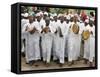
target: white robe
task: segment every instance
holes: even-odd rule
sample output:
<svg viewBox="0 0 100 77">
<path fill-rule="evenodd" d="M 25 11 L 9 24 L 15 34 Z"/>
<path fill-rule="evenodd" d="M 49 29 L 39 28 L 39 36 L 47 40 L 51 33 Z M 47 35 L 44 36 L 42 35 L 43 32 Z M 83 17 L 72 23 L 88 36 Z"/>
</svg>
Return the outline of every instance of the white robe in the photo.
<svg viewBox="0 0 100 77">
<path fill-rule="evenodd" d="M 36 19 L 36 21 L 41 29 L 41 31 L 43 27 L 44 29 L 45 25 L 45 20 L 42 18 L 39 23 Z M 41 57 L 43 57 L 42 52 L 42 44 L 41 46 L 42 39 L 41 41 L 42 37 L 41 35 L 40 38 L 40 42 L 39 40 L 40 44 L 39 42 L 40 50 Z M 40 32 L 40 34 L 41 34 L 41 33 Z"/>
<path fill-rule="evenodd" d="M 29 19 L 22 19 L 21 22 L 21 38 L 24 39 L 25 39 L 25 35 L 26 35 L 24 31 L 22 31 L 25 25 L 25 24 L 29 23 Z"/>
<path fill-rule="evenodd" d="M 78 41 L 77 44 L 77 55 L 75 56 L 80 57 L 81 45 L 82 35 L 81 37 L 84 27 L 84 23 L 82 22 L 80 23 L 79 24 L 79 30 L 80 28 L 78 36 L 79 38 L 76 40 Z"/>
<path fill-rule="evenodd" d="M 80 37 L 79 34 L 75 34 L 75 33 L 73 33 L 73 31 L 72 31 L 72 26 L 74 24 L 74 22 L 70 23 L 71 28 L 69 29 L 69 37 L 68 37 L 68 61 L 76 60 L 77 59 L 80 51 Z M 81 25 L 77 22 L 78 25 Z M 79 27 L 80 27 L 80 26 Z"/>
<path fill-rule="evenodd" d="M 66 24 L 65 29 L 66 33 L 65 31 L 65 57 L 68 57 L 68 42 L 69 34 L 69 30 L 70 24 L 68 24 L 70 23 Z"/>
<path fill-rule="evenodd" d="M 39 45 L 40 35 L 41 28 L 39 26 L 37 22 L 33 22 L 31 25 L 30 23 L 26 24 L 26 27 L 24 29 L 24 30 L 26 33 L 27 34 L 26 39 L 26 49 L 25 47 L 26 51 L 26 60 L 27 64 L 28 62 L 33 60 L 37 60 L 41 59 L 40 54 L 40 49 Z M 30 28 L 36 27 L 35 28 L 39 31 L 34 32 L 36 33 L 30 34 L 29 32 L 25 31 L 25 30 L 27 26 Z"/>
<path fill-rule="evenodd" d="M 29 19 L 22 19 L 21 22 L 21 52 L 24 52 L 25 51 L 25 47 L 23 41 L 25 39 L 26 33 L 22 31 L 25 25 L 25 24 L 29 23 Z"/>
<path fill-rule="evenodd" d="M 52 27 L 53 39 L 52 49 L 53 53 L 51 54 L 53 54 L 53 58 L 54 60 L 57 59 L 56 56 L 56 51 L 55 53 L 56 48 L 56 44 L 58 36 L 57 38 L 57 34 L 55 34 L 56 31 L 58 27 L 58 23 L 59 24 L 57 20 L 57 22 L 53 21 L 52 23 Z"/>
<path fill-rule="evenodd" d="M 52 47 L 53 37 L 52 32 L 48 32 L 49 33 L 43 33 L 41 34 L 42 38 L 41 47 L 42 47 L 42 51 L 43 61 L 47 61 L 45 62 L 49 63 L 51 58 L 51 53 Z M 49 24 L 50 31 L 52 30 L 51 26 Z"/>
<path fill-rule="evenodd" d="M 90 38 L 84 41 L 84 58 L 90 61 L 91 62 L 93 62 L 93 59 L 95 56 L 94 57 L 95 53 L 95 26 L 91 27 L 89 25 L 85 27 L 84 30 L 88 30 L 93 32 L 93 36 L 92 34 L 90 34 Z"/>
<path fill-rule="evenodd" d="M 41 22 L 38 22 L 42 29 L 43 26 L 44 28 L 45 26 L 45 20 L 43 18 L 39 21 Z"/>
<path fill-rule="evenodd" d="M 60 23 L 61 22 L 56 22 L 58 23 L 55 23 L 54 27 L 56 31 L 57 29 L 57 34 L 54 35 L 53 43 L 54 47 L 53 50 L 54 48 L 53 52 L 54 50 L 54 60 L 56 60 L 58 58 L 60 61 L 60 63 L 64 63 L 65 49 L 65 42 L 66 30 L 67 30 L 66 27 L 66 22 Z M 60 27 L 63 37 L 60 37 L 59 34 L 59 29 Z"/>
</svg>

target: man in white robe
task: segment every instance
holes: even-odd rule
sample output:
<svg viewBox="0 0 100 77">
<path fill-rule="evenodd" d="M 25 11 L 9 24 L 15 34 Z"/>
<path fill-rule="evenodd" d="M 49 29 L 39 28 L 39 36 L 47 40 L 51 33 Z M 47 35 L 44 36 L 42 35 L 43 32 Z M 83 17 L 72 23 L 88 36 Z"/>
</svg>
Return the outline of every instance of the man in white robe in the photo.
<svg viewBox="0 0 100 77">
<path fill-rule="evenodd" d="M 89 58 L 90 66 L 93 66 L 93 60 L 95 60 L 95 26 L 93 26 L 95 25 L 91 26 L 91 30 L 90 41 L 90 57 Z"/>
<path fill-rule="evenodd" d="M 68 37 L 70 24 L 69 23 L 69 19 L 68 21 L 66 14 L 64 17 L 64 21 L 66 22 L 65 27 L 65 31 L 64 36 L 65 34 L 65 60 L 68 61 Z"/>
<path fill-rule="evenodd" d="M 21 45 L 22 47 L 21 48 L 22 56 L 25 56 L 25 51 L 24 53 L 25 49 L 25 38 L 26 34 L 22 31 L 24 27 L 25 24 L 29 23 L 28 14 L 29 13 L 24 13 L 26 14 L 21 14 L 22 17 L 21 22 Z"/>
<path fill-rule="evenodd" d="M 57 42 L 56 44 L 57 40 L 58 36 L 57 38 L 57 33 L 58 23 L 59 25 L 57 18 L 57 14 L 53 14 L 53 16 L 54 22 L 53 20 L 51 27 L 52 25 L 52 29 L 53 33 L 52 31 L 53 35 L 53 43 L 52 47 L 53 53 L 52 52 L 53 56 L 53 60 L 56 61 L 57 59 L 55 51 L 56 53 L 56 46 Z"/>
<path fill-rule="evenodd" d="M 68 65 L 72 65 L 74 61 L 75 62 L 78 58 L 79 53 L 80 51 L 80 41 L 79 38 L 80 40 L 79 35 L 79 31 L 76 35 L 72 30 L 73 24 L 75 24 L 75 22 L 78 26 L 80 31 L 80 29 L 79 24 L 80 26 L 79 22 L 77 22 L 77 17 L 75 16 L 74 15 L 73 19 L 74 17 L 73 22 L 68 23 L 70 24 L 69 32 L 68 41 L 68 61 L 69 61 Z"/>
<path fill-rule="evenodd" d="M 80 58 L 81 52 L 80 54 L 81 50 L 81 46 L 82 40 L 82 35 L 81 37 L 84 27 L 84 23 L 85 22 L 82 21 L 78 22 L 79 28 L 78 38 L 77 42 L 78 40 L 77 45 L 77 54 L 76 55 L 78 60 L 80 60 Z"/>
<path fill-rule="evenodd" d="M 93 66 L 93 59 L 95 56 L 94 57 L 95 51 L 95 26 L 94 25 L 90 23 L 91 24 L 87 24 L 84 29 L 84 31 L 87 30 L 89 30 L 90 34 L 90 37 L 86 40 L 84 40 L 84 56 L 85 62 L 86 64 L 89 60 L 89 66 Z"/>
<path fill-rule="evenodd" d="M 42 38 L 42 43 L 41 41 L 42 48 L 42 52 L 43 60 L 47 66 L 49 66 L 51 58 L 51 52 L 53 39 L 52 30 L 52 26 L 51 26 L 49 17 L 47 17 L 45 21 L 45 28 L 44 26 L 41 33 L 43 34 L 41 34 Z"/>
<path fill-rule="evenodd" d="M 25 24 L 25 28 L 22 30 L 25 31 L 27 35 L 26 38 L 26 63 L 30 63 L 28 64 L 33 65 L 34 62 L 41 59 L 40 54 L 40 49 L 39 45 L 40 35 L 41 29 L 38 24 L 37 22 L 33 21 L 33 17 L 30 16 L 29 19 L 29 23 Z"/>
<path fill-rule="evenodd" d="M 79 25 L 80 23 L 79 28 L 80 26 L 79 35 L 79 41 L 81 41 L 77 44 L 79 44 L 78 48 L 79 46 L 78 50 L 79 48 L 79 53 L 77 54 L 78 58 L 79 61 L 83 56 L 84 48 L 84 44 L 83 46 L 84 42 L 82 38 L 82 33 L 85 25 L 83 21 L 80 19 L 80 22 Z"/>
<path fill-rule="evenodd" d="M 54 15 L 53 13 L 53 17 L 54 21 L 52 23 L 53 30 L 52 28 L 53 34 L 53 44 L 52 48 L 53 52 L 52 55 L 53 53 L 53 60 L 55 61 L 59 60 L 58 59 L 56 55 L 56 50 L 57 42 L 58 36 L 57 38 L 58 34 L 58 30 L 57 32 L 58 28 L 58 25 L 59 23 L 56 12 Z"/>
<path fill-rule="evenodd" d="M 55 26 L 56 30 L 55 30 L 54 43 L 54 57 L 57 59 L 59 59 L 59 65 L 62 67 L 64 63 L 65 47 L 65 43 L 66 29 L 66 22 L 64 22 L 64 18 L 62 15 L 60 22 L 56 23 L 58 25 Z"/>
<path fill-rule="evenodd" d="M 41 29 L 42 31 L 43 27 L 45 27 L 45 21 L 42 14 L 42 16 L 41 17 L 41 13 L 37 13 L 36 16 L 36 21 L 38 24 L 38 25 Z M 40 46 L 40 50 L 41 60 L 43 58 L 42 51 L 42 44 L 41 46 L 42 37 L 40 35 L 39 46 Z M 41 33 L 40 32 L 40 34 L 41 34 Z"/>
<path fill-rule="evenodd" d="M 36 20 L 39 24 L 41 28 L 43 28 L 45 24 L 45 20 L 43 19 L 43 15 L 42 17 L 40 13 L 37 13 L 36 16 Z"/>
</svg>

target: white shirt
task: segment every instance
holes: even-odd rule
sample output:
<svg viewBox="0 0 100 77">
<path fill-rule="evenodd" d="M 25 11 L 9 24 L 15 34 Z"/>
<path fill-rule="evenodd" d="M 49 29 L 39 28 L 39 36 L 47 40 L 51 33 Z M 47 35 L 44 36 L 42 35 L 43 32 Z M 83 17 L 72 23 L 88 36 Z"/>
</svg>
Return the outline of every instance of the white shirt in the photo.
<svg viewBox="0 0 100 77">
<path fill-rule="evenodd" d="M 25 24 L 29 23 L 29 19 L 22 19 L 21 22 L 21 29 L 23 29 Z"/>
<path fill-rule="evenodd" d="M 90 33 L 92 31 L 94 37 L 95 35 L 95 26 L 92 26 L 92 27 L 88 24 L 84 29 L 84 31 L 89 30 Z"/>
<path fill-rule="evenodd" d="M 82 34 L 83 30 L 85 26 L 85 25 L 82 21 L 80 24 L 79 22 L 79 27 L 80 31 L 79 29 L 79 34 Z"/>
<path fill-rule="evenodd" d="M 30 23 L 25 24 L 22 30 L 22 32 L 27 32 L 26 29 L 27 26 L 30 30 L 31 29 L 35 27 L 38 31 L 39 32 L 41 32 L 41 27 L 40 27 L 38 22 L 36 21 L 30 24 Z"/>
<path fill-rule="evenodd" d="M 53 32 L 53 28 L 52 23 L 49 23 L 49 27 L 52 34 Z M 45 28 L 46 26 L 46 22 L 45 25 L 42 27 Z"/>
<path fill-rule="evenodd" d="M 58 25 L 61 29 L 62 33 L 64 36 L 68 34 L 68 24 L 64 21 L 63 23 L 59 22 Z"/>
<path fill-rule="evenodd" d="M 88 25 L 84 27 L 84 31 L 88 30 L 91 31 L 91 28 L 89 24 Z"/>
<path fill-rule="evenodd" d="M 58 21 L 53 21 L 51 25 L 52 27 L 52 33 L 55 33 L 58 27 L 59 21 L 57 20 Z"/>
<path fill-rule="evenodd" d="M 33 24 L 33 26 L 37 29 L 39 33 L 42 31 L 41 26 L 42 25 L 38 22 L 36 20 Z"/>
<path fill-rule="evenodd" d="M 42 18 L 39 23 L 41 27 L 45 27 L 45 20 Z"/>
</svg>

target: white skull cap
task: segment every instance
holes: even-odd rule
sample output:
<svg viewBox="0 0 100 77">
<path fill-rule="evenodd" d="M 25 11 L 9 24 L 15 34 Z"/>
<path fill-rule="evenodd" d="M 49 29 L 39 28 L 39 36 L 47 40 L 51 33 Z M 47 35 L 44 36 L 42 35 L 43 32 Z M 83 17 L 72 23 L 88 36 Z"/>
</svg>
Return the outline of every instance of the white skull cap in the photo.
<svg viewBox="0 0 100 77">
<path fill-rule="evenodd" d="M 23 14 L 20 14 L 24 17 L 28 17 L 30 15 L 27 13 Z"/>
<path fill-rule="evenodd" d="M 41 14 L 39 15 L 43 15 L 43 12 L 42 11 L 38 12 Z"/>
<path fill-rule="evenodd" d="M 48 13 L 47 12 L 43 12 L 45 13 L 43 14 L 48 16 Z"/>
<path fill-rule="evenodd" d="M 50 19 L 53 19 L 52 15 L 51 17 L 50 15 Z"/>
<path fill-rule="evenodd" d="M 40 16 L 40 13 L 37 13 L 36 16 Z"/>
<path fill-rule="evenodd" d="M 55 14 L 54 12 L 53 16 L 57 16 L 56 12 Z"/>
<path fill-rule="evenodd" d="M 74 17 L 73 13 L 72 15 L 71 13 L 71 17 Z"/>
<path fill-rule="evenodd" d="M 89 23 L 89 19 L 86 19 L 85 22 L 88 23 Z"/>
</svg>

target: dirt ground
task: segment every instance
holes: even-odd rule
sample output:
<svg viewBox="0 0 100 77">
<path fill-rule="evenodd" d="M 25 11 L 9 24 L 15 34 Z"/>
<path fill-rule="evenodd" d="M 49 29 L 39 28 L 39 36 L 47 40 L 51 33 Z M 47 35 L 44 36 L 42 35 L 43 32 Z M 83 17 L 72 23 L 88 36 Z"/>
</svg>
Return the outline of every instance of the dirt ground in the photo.
<svg viewBox="0 0 100 77">
<path fill-rule="evenodd" d="M 21 70 L 24 71 L 33 70 L 37 70 L 50 69 L 54 69 L 67 68 L 71 68 L 78 67 L 76 68 L 81 67 L 89 67 L 89 65 L 88 64 L 84 64 L 84 61 L 82 60 L 76 61 L 75 64 L 71 65 L 73 66 L 68 66 L 68 62 L 66 60 L 65 62 L 62 68 L 61 66 L 60 68 L 59 64 L 55 63 L 57 62 L 51 61 L 51 62 L 49 66 L 48 67 L 42 62 L 44 61 L 39 61 L 35 64 L 34 64 L 31 66 L 27 64 L 26 65 L 25 58 L 23 56 L 21 59 Z M 37 65 L 39 66 L 34 66 Z"/>
<path fill-rule="evenodd" d="M 39 61 L 35 64 L 34 64 L 31 66 L 27 64 L 26 65 L 25 58 L 23 57 L 21 57 L 21 69 L 22 71 L 33 70 L 37 70 L 50 69 L 54 69 L 67 68 L 73 68 L 78 67 L 76 68 L 85 67 L 89 67 L 89 64 L 84 64 L 84 60 L 80 60 L 75 62 L 76 63 L 71 66 L 68 66 L 68 62 L 66 60 L 65 62 L 62 68 L 61 66 L 60 68 L 59 64 L 58 64 L 55 62 L 51 60 L 50 66 L 47 67 L 43 62 L 44 61 Z M 81 44 L 81 47 L 80 56 L 83 56 L 83 50 L 84 52 L 83 46 L 85 45 Z M 95 66 L 95 63 L 93 63 L 93 66 Z M 37 63 L 38 67 L 35 66 Z"/>
</svg>

